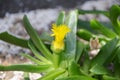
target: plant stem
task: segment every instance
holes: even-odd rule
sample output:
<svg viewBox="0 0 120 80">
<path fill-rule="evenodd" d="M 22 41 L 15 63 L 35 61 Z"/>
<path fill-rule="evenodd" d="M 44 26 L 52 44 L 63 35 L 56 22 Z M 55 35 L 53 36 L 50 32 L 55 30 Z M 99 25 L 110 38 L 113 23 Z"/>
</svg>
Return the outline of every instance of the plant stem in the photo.
<svg viewBox="0 0 120 80">
<path fill-rule="evenodd" d="M 59 64 L 59 55 L 58 55 L 54 53 L 53 54 L 53 63 L 55 68 L 58 68 Z"/>
</svg>

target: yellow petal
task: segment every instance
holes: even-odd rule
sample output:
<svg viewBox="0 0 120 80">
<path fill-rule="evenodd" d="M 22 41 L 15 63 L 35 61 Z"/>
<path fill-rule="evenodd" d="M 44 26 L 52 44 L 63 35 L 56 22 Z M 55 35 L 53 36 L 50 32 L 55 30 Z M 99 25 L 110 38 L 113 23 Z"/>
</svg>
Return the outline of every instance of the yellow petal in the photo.
<svg viewBox="0 0 120 80">
<path fill-rule="evenodd" d="M 59 48 L 55 50 L 57 50 L 62 49 L 64 45 L 64 39 L 67 33 L 71 31 L 70 30 L 68 26 L 64 24 L 62 24 L 58 26 L 55 24 L 53 24 L 52 27 L 52 29 L 51 29 L 53 33 L 53 34 L 50 35 L 55 37 L 55 40 L 52 42 L 55 44 L 52 45 L 54 49 L 55 48 Z"/>
</svg>

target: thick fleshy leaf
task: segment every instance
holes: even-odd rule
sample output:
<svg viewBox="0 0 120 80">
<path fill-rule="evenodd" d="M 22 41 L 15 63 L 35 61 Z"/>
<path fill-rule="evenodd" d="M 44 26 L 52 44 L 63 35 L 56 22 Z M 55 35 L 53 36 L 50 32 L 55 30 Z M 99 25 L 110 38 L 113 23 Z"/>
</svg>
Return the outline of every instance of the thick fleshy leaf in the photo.
<svg viewBox="0 0 120 80">
<path fill-rule="evenodd" d="M 115 77 L 105 75 L 103 75 L 103 80 L 119 80 Z"/>
<path fill-rule="evenodd" d="M 64 73 L 55 78 L 55 80 L 60 79 L 64 77 L 67 77 L 68 75 L 68 71 L 65 71 Z"/>
<path fill-rule="evenodd" d="M 39 36 L 33 28 L 28 19 L 26 15 L 25 15 L 23 19 L 24 25 L 26 26 L 24 26 L 31 39 L 34 44 L 38 49 L 38 50 L 42 52 L 42 53 L 47 59 L 51 60 L 52 56 L 51 58 L 52 55 L 50 51 L 49 51 L 41 40 Z"/>
<path fill-rule="evenodd" d="M 53 38 L 51 37 L 49 32 L 42 32 L 40 36 L 40 39 L 44 42 L 52 42 Z"/>
<path fill-rule="evenodd" d="M 113 5 L 110 9 L 109 14 L 111 15 L 109 16 L 111 21 L 113 25 L 113 27 L 116 33 L 120 36 L 120 32 L 119 29 L 120 31 L 120 26 L 119 22 L 120 22 L 118 19 L 118 18 L 120 15 L 120 7 L 117 5 Z"/>
<path fill-rule="evenodd" d="M 91 22 L 90 23 L 92 28 L 98 31 L 104 35 L 105 36 L 109 38 L 113 38 L 117 36 L 113 31 L 104 26 L 96 20 L 91 20 Z"/>
<path fill-rule="evenodd" d="M 77 46 L 75 59 L 76 63 L 80 60 L 81 56 L 85 46 L 82 42 L 78 41 L 77 42 Z"/>
<path fill-rule="evenodd" d="M 94 74 L 99 75 L 109 74 L 108 70 L 104 67 L 100 65 L 97 65 L 97 64 L 91 68 L 90 71 L 90 72 Z"/>
<path fill-rule="evenodd" d="M 106 42 L 110 40 L 111 39 L 104 36 L 100 35 L 99 36 L 94 34 L 95 33 L 92 33 L 89 31 L 85 29 L 79 29 L 77 32 L 77 36 L 81 38 L 82 39 L 87 40 L 85 41 L 90 41 L 91 38 L 98 38 L 100 42 L 101 41 L 105 41 Z"/>
<path fill-rule="evenodd" d="M 66 54 L 65 52 L 66 58 L 66 59 L 71 60 L 71 59 L 75 59 L 76 47 L 76 35 L 77 23 L 78 15 L 78 11 L 77 10 L 71 11 L 67 17 L 65 24 L 68 26 L 69 26 L 70 30 L 71 30 L 66 37 L 65 43 L 66 42 L 65 46 L 66 46 L 65 50 Z"/>
<path fill-rule="evenodd" d="M 58 80 L 98 80 L 88 76 L 69 76 L 71 77 L 66 77 L 59 79 L 55 79 Z"/>
<path fill-rule="evenodd" d="M 81 9 L 78 10 L 79 14 L 104 14 L 105 16 L 109 16 L 109 12 L 107 11 L 95 10 L 79 10 Z"/>
<path fill-rule="evenodd" d="M 29 59 L 35 63 L 39 65 L 45 65 L 46 63 L 41 61 L 37 59 L 36 59 L 28 54 L 22 53 L 24 54 L 20 54 L 23 56 Z"/>
<path fill-rule="evenodd" d="M 82 64 L 81 68 L 83 68 L 81 70 L 83 73 L 88 75 L 89 73 L 90 65 L 91 61 L 89 57 L 89 51 L 86 49 L 84 49 L 82 57 L 85 57 L 81 59 Z M 88 47 L 87 45 L 86 48 Z M 84 62 L 83 63 L 83 61 L 84 61 Z"/>
<path fill-rule="evenodd" d="M 37 58 L 42 61 L 46 63 L 50 63 L 50 61 L 49 61 L 39 53 L 33 45 L 31 41 L 29 41 L 28 44 L 29 47 L 33 53 L 36 57 Z"/>
<path fill-rule="evenodd" d="M 119 52 L 120 54 L 120 46 L 117 46 L 115 50 L 113 52 L 109 58 L 105 63 L 106 65 L 112 62 L 113 62 L 117 57 L 120 62 L 119 56 L 120 56 Z"/>
<path fill-rule="evenodd" d="M 63 10 L 59 15 L 56 22 L 57 25 L 63 24 L 65 19 L 65 12 Z"/>
<path fill-rule="evenodd" d="M 28 48 L 27 42 L 29 41 L 24 39 L 18 38 L 12 35 L 7 32 L 3 32 L 1 33 L 0 34 L 0 40 L 2 40 L 9 43 L 22 47 Z"/>
<path fill-rule="evenodd" d="M 78 24 L 78 29 L 85 29 L 91 32 L 96 34 L 98 32 L 96 31 L 95 30 L 91 28 L 90 23 L 90 21 L 82 20 L 78 19 L 78 23 L 77 26 Z M 104 25 L 106 27 L 110 29 L 114 28 L 113 27 L 111 22 L 107 22 L 101 21 L 99 22 Z"/>
<path fill-rule="evenodd" d="M 91 37 L 92 39 L 94 36 L 92 33 L 85 29 L 79 29 L 77 32 L 77 36 L 78 36 L 83 39 L 89 41 Z"/>
<path fill-rule="evenodd" d="M 24 64 L 23 65 L 17 64 L 19 65 L 14 65 L 6 66 L 0 65 L 0 71 L 18 71 L 31 72 L 35 73 L 46 72 L 48 69 L 49 71 L 49 69 L 51 65 L 38 65 Z"/>
<path fill-rule="evenodd" d="M 42 77 L 39 79 L 37 80 L 55 80 L 56 77 L 59 76 L 65 72 L 65 70 L 63 69 L 55 69 L 57 70 L 50 71 L 50 72 L 46 74 Z"/>
<path fill-rule="evenodd" d="M 103 65 L 109 58 L 113 53 L 113 52 L 116 48 L 116 46 L 119 40 L 118 38 L 114 38 L 113 40 L 109 41 L 106 45 L 102 47 L 97 56 L 93 58 L 91 62 L 92 66 L 95 66 L 96 64 L 101 65 Z"/>
<path fill-rule="evenodd" d="M 69 74 L 69 76 L 77 75 L 81 75 L 83 73 L 81 73 L 79 68 L 81 67 L 76 63 L 73 61 L 72 61 L 69 66 L 68 68 Z"/>
<path fill-rule="evenodd" d="M 117 57 L 116 55 L 115 58 L 118 57 L 119 64 L 120 62 L 120 46 L 119 46 L 115 53 L 116 53 Z"/>
<path fill-rule="evenodd" d="M 120 64 L 118 58 L 116 56 L 116 59 L 114 61 L 114 75 L 117 77 L 115 78 L 119 78 L 117 79 L 120 80 Z"/>
</svg>

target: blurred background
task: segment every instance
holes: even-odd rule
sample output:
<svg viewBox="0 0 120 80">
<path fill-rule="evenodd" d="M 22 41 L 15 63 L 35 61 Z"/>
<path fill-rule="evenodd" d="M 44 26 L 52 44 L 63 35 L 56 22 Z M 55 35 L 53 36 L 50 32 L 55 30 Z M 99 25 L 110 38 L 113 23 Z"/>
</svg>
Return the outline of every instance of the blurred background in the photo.
<svg viewBox="0 0 120 80">
<path fill-rule="evenodd" d="M 75 7 L 79 8 L 87 2 L 89 2 L 89 6 L 90 5 L 94 4 L 94 2 L 103 1 L 109 3 L 105 5 L 107 6 L 111 6 L 110 5 L 115 3 L 119 4 L 120 0 L 68 0 L 70 1 L 66 0 L 33 0 L 35 1 L 31 0 L 11 0 L 13 1 L 7 0 L 0 0 L 0 17 L 5 17 L 3 16 L 7 13 L 11 13 L 24 12 L 32 10 L 41 9 L 56 8 L 66 8 L 64 9 L 77 8 Z M 100 7 L 102 7 L 102 4 L 99 4 Z"/>
<path fill-rule="evenodd" d="M 86 1 L 88 0 L 74 0 L 76 1 L 72 0 L 68 0 L 70 1 L 64 0 L 33 0 L 35 1 L 31 0 L 11 0 L 13 1 L 7 0 L 0 0 L 0 12 L 1 10 L 0 15 L 2 18 L 4 16 L 6 12 L 12 13 L 21 12 L 33 10 L 37 9 L 41 9 L 56 8 L 73 8 L 79 5 L 80 5 Z"/>
<path fill-rule="evenodd" d="M 54 23 L 60 11 L 66 11 L 66 12 L 74 9 L 93 10 L 107 10 L 114 4 L 120 4 L 120 0 L 0 0 L 0 33 L 6 31 L 15 36 L 21 38 L 28 39 L 29 37 L 24 28 L 24 26 L 22 20 L 23 16 L 26 14 L 28 17 L 32 25 L 40 35 L 44 32 L 50 32 L 52 22 L 53 23 Z M 25 53 L 31 53 L 28 49 L 22 48 L 5 42 L 1 40 L 0 41 L 0 64 L 7 65 L 18 63 L 23 63 L 27 62 L 31 63 L 31 62 L 18 55 L 19 54 L 22 52 Z M 23 72 L 4 72 L 6 73 L 0 72 L 0 80 L 23 80 L 22 78 Z M 94 18 L 98 19 L 100 21 L 109 21 L 105 16 L 101 15 L 96 15 L 86 14 L 84 15 L 79 15 L 79 19 L 84 20 L 88 20 L 88 21 Z M 31 78 L 31 80 L 37 80 L 33 78 L 36 78 L 41 75 L 39 74 L 35 75 Z M 13 76 L 16 75 L 17 77 Z"/>
</svg>

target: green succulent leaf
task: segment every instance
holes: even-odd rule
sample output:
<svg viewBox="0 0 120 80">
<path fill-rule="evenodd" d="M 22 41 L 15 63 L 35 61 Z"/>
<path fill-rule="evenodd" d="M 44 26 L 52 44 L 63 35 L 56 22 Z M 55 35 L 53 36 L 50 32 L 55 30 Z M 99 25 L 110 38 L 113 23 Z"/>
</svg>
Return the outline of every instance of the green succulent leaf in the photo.
<svg viewBox="0 0 120 80">
<path fill-rule="evenodd" d="M 56 24 L 59 25 L 63 24 L 65 19 L 65 12 L 64 11 L 60 12 L 60 13 L 57 19 Z"/>
<path fill-rule="evenodd" d="M 65 70 L 63 69 L 57 68 L 59 69 L 56 69 L 52 71 L 49 72 L 39 79 L 37 80 L 55 80 L 55 78 L 59 76 L 65 72 Z"/>
<path fill-rule="evenodd" d="M 100 65 L 97 65 L 97 64 L 91 68 L 90 71 L 90 72 L 94 74 L 99 75 L 109 74 L 108 70 L 104 67 Z"/>
<path fill-rule="evenodd" d="M 105 16 L 109 16 L 109 12 L 107 11 L 95 10 L 79 10 L 81 9 L 78 10 L 79 14 L 104 14 Z"/>
<path fill-rule="evenodd" d="M 39 60 L 33 57 L 28 54 L 22 53 L 21 55 L 29 59 L 39 65 L 45 65 L 46 63 Z"/>
<path fill-rule="evenodd" d="M 105 41 L 106 42 L 110 40 L 111 39 L 101 35 L 96 35 L 93 33 L 92 33 L 89 31 L 85 29 L 79 29 L 77 32 L 77 36 L 87 41 L 90 41 L 91 38 L 98 38 L 100 42 L 101 41 Z"/>
<path fill-rule="evenodd" d="M 119 80 L 120 78 L 120 64 L 118 58 L 116 56 L 116 59 L 114 61 L 114 73 L 115 77 Z"/>
<path fill-rule="evenodd" d="M 72 61 L 69 66 L 68 68 L 69 74 L 70 76 L 77 75 L 81 75 L 83 73 L 81 73 L 79 68 L 81 67 L 74 61 Z"/>
<path fill-rule="evenodd" d="M 51 61 L 48 61 L 45 57 L 41 56 L 43 55 L 39 53 L 34 46 L 30 40 L 28 43 L 28 45 L 29 47 L 33 53 L 36 57 L 37 58 L 42 61 L 46 63 L 49 63 Z"/>
<path fill-rule="evenodd" d="M 47 59 L 52 60 L 51 57 L 52 59 L 51 55 L 52 56 L 51 52 L 49 51 L 41 40 L 39 36 L 33 28 L 28 19 L 26 15 L 25 15 L 23 19 L 23 20 L 25 27 L 26 30 L 28 34 L 29 34 L 31 39 L 34 44 L 38 49 L 40 52 L 41 50 L 41 52 Z"/>
<path fill-rule="evenodd" d="M 103 80 L 119 80 L 115 77 L 105 75 L 103 75 Z"/>
<path fill-rule="evenodd" d="M 106 64 L 111 63 L 109 62 L 113 62 L 117 57 L 119 59 L 120 53 L 119 55 L 120 51 L 120 46 L 117 46 L 115 50 L 113 52 L 109 58 L 105 63 Z M 119 60 L 119 61 L 120 61 L 120 60 Z"/>
<path fill-rule="evenodd" d="M 0 71 L 20 71 L 29 72 L 36 73 L 45 72 L 49 70 L 50 66 L 51 65 L 40 65 L 42 66 L 38 65 L 24 64 L 23 65 L 17 64 L 19 65 L 14 65 L 6 66 L 0 65 Z"/>
<path fill-rule="evenodd" d="M 83 43 L 79 41 L 77 41 L 77 46 L 75 59 L 76 63 L 80 60 L 82 53 L 85 47 L 84 43 Z"/>
<path fill-rule="evenodd" d="M 118 5 L 114 5 L 110 8 L 109 12 L 110 16 L 109 16 L 111 21 L 113 25 L 113 27 L 116 33 L 120 36 L 120 32 L 119 29 L 120 31 L 120 26 L 119 22 L 120 22 L 118 19 L 118 18 L 120 15 L 120 7 Z"/>
<path fill-rule="evenodd" d="M 77 32 L 77 36 L 78 36 L 83 39 L 89 41 L 90 39 L 91 38 L 95 36 L 92 34 L 92 33 L 85 29 L 79 29 Z"/>
<path fill-rule="evenodd" d="M 89 74 L 90 65 L 91 61 L 89 57 L 89 52 L 86 48 L 83 53 L 84 58 L 84 62 L 82 64 L 81 69 L 82 67 L 82 72 L 85 74 Z"/>
<path fill-rule="evenodd" d="M 55 79 L 58 80 L 98 80 L 87 76 L 69 76 L 71 77 L 66 77 L 59 79 Z"/>
<path fill-rule="evenodd" d="M 117 57 L 120 64 L 120 46 L 119 46 L 115 53 L 116 53 L 117 56 L 115 56 L 116 59 Z"/>
<path fill-rule="evenodd" d="M 118 43 L 119 39 L 118 38 L 114 38 L 114 39 L 110 41 L 105 45 L 101 48 L 97 56 L 92 59 L 91 64 L 93 66 L 97 65 L 95 64 L 102 65 L 105 63 L 106 63 L 106 62 L 110 57 L 113 53 L 113 52 L 116 48 L 116 46 Z"/>
<path fill-rule="evenodd" d="M 24 39 L 18 38 L 12 35 L 7 32 L 3 32 L 1 33 L 0 34 L 0 40 L 2 40 L 9 43 L 16 45 L 21 47 L 28 48 L 27 42 L 29 41 Z"/>
<path fill-rule="evenodd" d="M 64 45 L 66 45 L 66 49 L 65 50 L 66 54 L 65 54 L 67 59 L 69 60 L 74 59 L 75 59 L 76 47 L 76 34 L 77 26 L 78 12 L 77 10 L 73 10 L 75 11 L 71 11 L 67 17 L 65 24 L 69 27 L 71 31 L 70 31 L 66 37 L 66 42 L 65 40 L 66 44 Z"/>
<path fill-rule="evenodd" d="M 111 30 L 104 26 L 96 20 L 91 20 L 90 23 L 92 28 L 98 31 L 104 35 L 105 36 L 109 38 L 115 38 L 117 36 L 116 33 L 115 33 Z"/>
<path fill-rule="evenodd" d="M 52 42 L 53 38 L 51 37 L 49 32 L 42 32 L 40 35 L 40 39 L 44 42 Z"/>
</svg>

